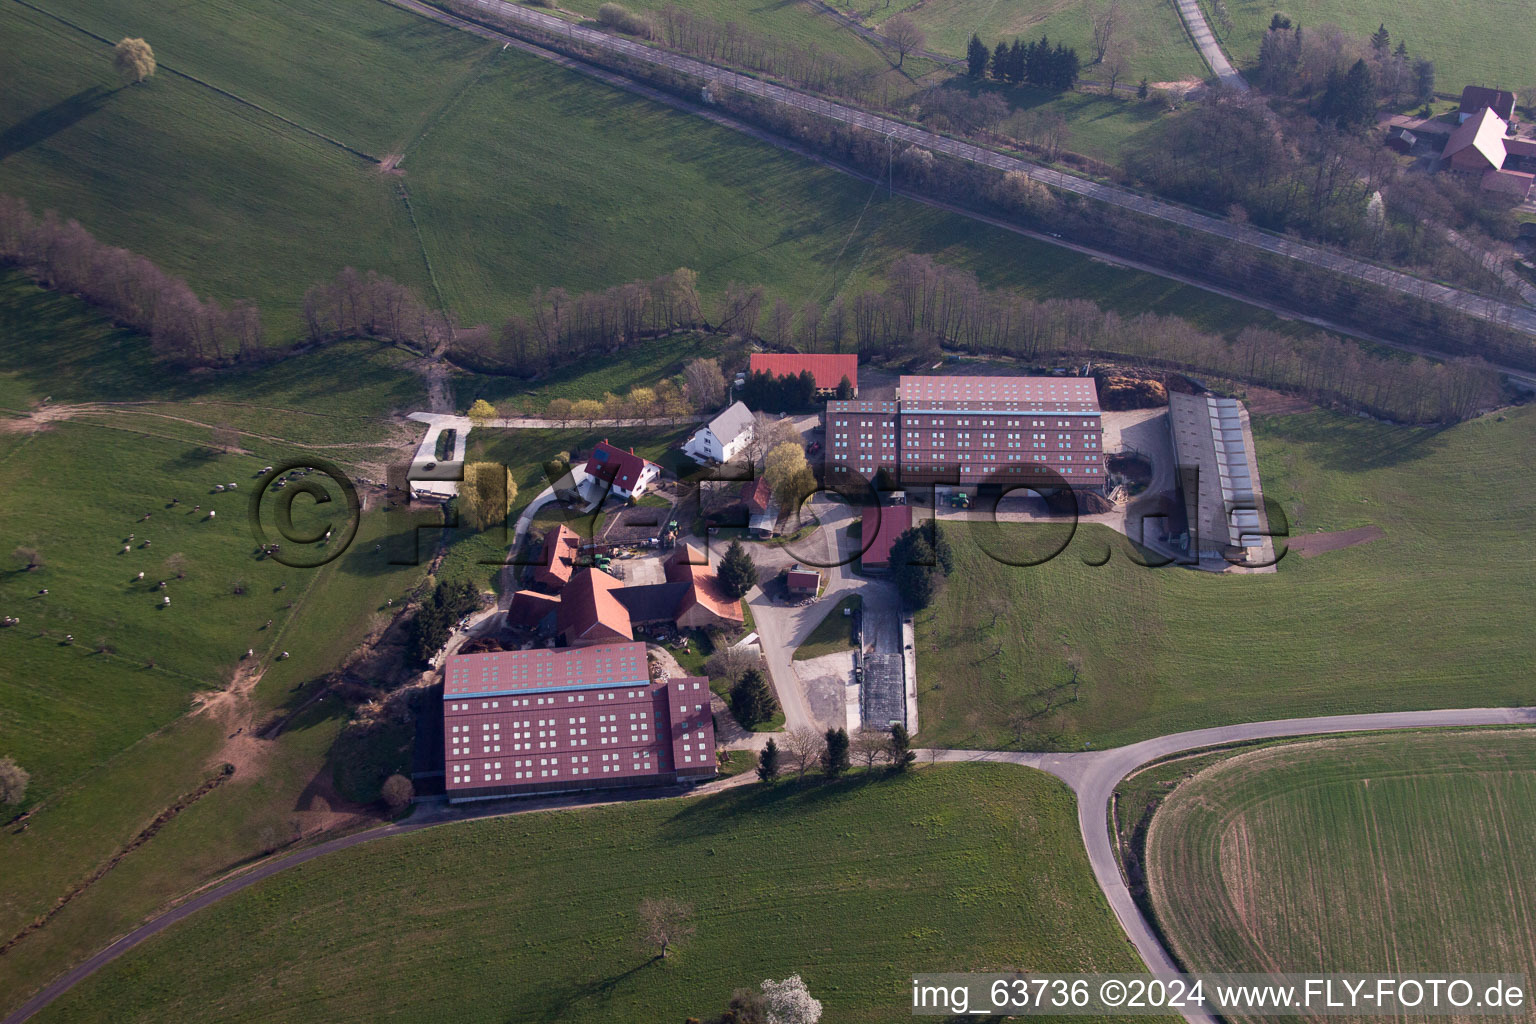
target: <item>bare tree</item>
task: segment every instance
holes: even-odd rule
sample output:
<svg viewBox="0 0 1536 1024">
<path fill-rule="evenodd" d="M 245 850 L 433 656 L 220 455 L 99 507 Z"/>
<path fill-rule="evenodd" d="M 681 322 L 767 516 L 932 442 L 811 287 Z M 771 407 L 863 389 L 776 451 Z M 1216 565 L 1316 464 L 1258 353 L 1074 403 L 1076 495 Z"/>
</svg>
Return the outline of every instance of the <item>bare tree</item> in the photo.
<svg viewBox="0 0 1536 1024">
<path fill-rule="evenodd" d="M 688 398 L 697 411 L 705 411 L 717 408 L 723 404 L 726 391 L 725 379 L 717 361 L 713 359 L 694 359 L 685 366 L 683 375 Z"/>
<path fill-rule="evenodd" d="M 788 762 L 795 770 L 798 778 L 802 778 L 808 769 L 818 762 L 825 747 L 825 739 L 822 733 L 812 728 L 802 726 L 788 731 L 784 745 Z"/>
<path fill-rule="evenodd" d="M 867 768 L 872 768 L 877 761 L 886 754 L 889 748 L 888 737 L 885 733 L 869 729 L 862 729 L 852 738 L 851 751 L 853 759 Z"/>
<path fill-rule="evenodd" d="M 30 776 L 12 757 L 0 757 L 0 803 L 15 805 L 21 803 L 25 795 Z"/>
<path fill-rule="evenodd" d="M 221 423 L 212 428 L 211 439 L 214 447 L 226 453 L 236 452 L 240 446 L 240 432 L 228 423 Z"/>
<path fill-rule="evenodd" d="M 639 938 L 643 945 L 656 950 L 656 959 L 666 958 L 673 946 L 681 943 L 694 934 L 695 929 L 690 919 L 694 909 L 689 905 L 673 898 L 644 899 L 639 906 L 640 929 Z"/>
<path fill-rule="evenodd" d="M 155 74 L 156 68 L 156 61 L 151 47 L 143 38 L 125 37 L 114 46 L 114 66 L 126 84 L 132 85 L 139 84 Z"/>
<path fill-rule="evenodd" d="M 1132 54 L 1134 53 L 1134 44 L 1129 41 L 1113 45 L 1107 52 L 1102 65 L 1110 96 L 1113 97 L 1117 84 L 1129 71 Z"/>
<path fill-rule="evenodd" d="M 387 806 L 392 810 L 398 810 L 408 805 L 414 798 L 414 788 L 410 779 L 403 774 L 395 773 L 386 779 L 381 788 L 381 794 Z"/>
<path fill-rule="evenodd" d="M 1108 4 L 1095 10 L 1091 16 L 1092 42 L 1095 63 L 1102 63 L 1113 44 L 1121 19 L 1120 0 L 1109 0 Z"/>
<path fill-rule="evenodd" d="M 897 68 L 901 67 L 907 55 L 924 47 L 926 36 L 913 20 L 904 14 L 898 14 L 887 21 L 883 27 L 883 34 L 898 54 Z"/>
</svg>

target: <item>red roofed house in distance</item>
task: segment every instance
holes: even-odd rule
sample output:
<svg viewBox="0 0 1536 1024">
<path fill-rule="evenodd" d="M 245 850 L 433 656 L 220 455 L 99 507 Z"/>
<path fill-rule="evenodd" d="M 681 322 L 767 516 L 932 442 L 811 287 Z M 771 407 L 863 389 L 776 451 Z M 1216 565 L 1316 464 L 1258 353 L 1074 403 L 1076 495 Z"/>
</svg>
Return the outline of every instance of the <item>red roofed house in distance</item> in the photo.
<svg viewBox="0 0 1536 1024">
<path fill-rule="evenodd" d="M 843 378 L 848 377 L 852 390 L 852 397 L 858 397 L 858 358 L 856 354 L 841 354 L 755 353 L 750 356 L 749 368 L 752 373 L 767 372 L 775 377 L 796 376 L 808 369 L 814 377 L 817 394 L 822 397 L 834 397 Z"/>
<path fill-rule="evenodd" d="M 611 484 L 609 494 L 623 499 L 638 498 L 644 491 L 661 473 L 660 467 L 638 455 L 632 449 L 627 452 L 612 445 L 605 439 L 594 448 L 585 468 L 587 474 Z"/>
<path fill-rule="evenodd" d="M 578 790 L 692 784 L 713 778 L 717 771 L 708 681 L 694 676 L 651 681 L 644 643 L 631 642 L 576 649 L 540 649 L 456 655 L 447 660 L 444 677 L 444 715 L 445 787 L 449 803 Z"/>
</svg>

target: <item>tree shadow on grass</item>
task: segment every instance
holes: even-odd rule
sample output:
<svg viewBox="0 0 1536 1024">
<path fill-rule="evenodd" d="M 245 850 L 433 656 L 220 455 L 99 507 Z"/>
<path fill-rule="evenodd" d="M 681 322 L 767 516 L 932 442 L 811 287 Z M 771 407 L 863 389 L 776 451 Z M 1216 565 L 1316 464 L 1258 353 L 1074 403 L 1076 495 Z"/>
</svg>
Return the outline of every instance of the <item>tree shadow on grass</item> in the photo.
<svg viewBox="0 0 1536 1024">
<path fill-rule="evenodd" d="M 742 815 L 765 813 L 780 815 L 813 811 L 834 800 L 855 798 L 867 787 L 898 780 L 880 768 L 872 770 L 855 770 L 833 781 L 813 771 L 803 779 L 783 778 L 771 785 L 758 784 L 724 793 L 715 798 L 685 801 L 681 809 L 667 820 L 663 835 L 674 840 L 719 834 L 736 830 Z"/>
<path fill-rule="evenodd" d="M 83 90 L 10 126 L 0 133 L 0 161 L 46 140 L 61 131 L 75 124 L 104 106 L 118 91 L 97 85 Z"/>
<path fill-rule="evenodd" d="M 531 1019 L 554 1022 L 568 1019 L 571 1013 L 579 1003 L 595 999 L 605 1001 L 610 1000 L 619 985 L 633 976 L 661 962 L 661 957 L 652 957 L 626 970 L 608 977 L 570 985 L 548 993 L 546 1004 L 535 1012 L 536 1016 L 531 1018 L 521 1015 L 513 1019 L 520 1021 Z"/>
</svg>

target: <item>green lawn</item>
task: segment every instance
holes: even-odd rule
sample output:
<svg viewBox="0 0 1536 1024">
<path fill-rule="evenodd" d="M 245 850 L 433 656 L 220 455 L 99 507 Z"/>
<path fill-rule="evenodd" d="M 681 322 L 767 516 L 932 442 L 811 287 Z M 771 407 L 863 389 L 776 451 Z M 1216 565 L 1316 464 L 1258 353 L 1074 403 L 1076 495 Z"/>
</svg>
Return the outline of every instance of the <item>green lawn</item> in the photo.
<svg viewBox="0 0 1536 1024">
<path fill-rule="evenodd" d="M 1223 333 L 1276 319 L 1260 311 L 1149 275 L 1127 272 L 910 202 L 882 198 L 879 190 L 697 118 L 621 92 L 520 53 L 466 41 L 464 34 L 409 18 L 383 3 L 326 4 L 304 0 L 305 45 L 333 57 L 293 63 L 282 76 L 267 76 L 218 8 L 181 6 L 159 52 L 170 67 L 197 45 L 193 67 L 215 86 L 252 97 L 292 120 L 340 132 L 345 125 L 318 112 L 371 106 L 351 143 L 371 152 L 409 143 L 399 176 L 202 85 L 164 73 L 145 86 L 116 90 L 105 49 L 89 37 L 18 5 L 0 9 L 0 27 L 13 43 L 0 54 L 0 109 L 15 112 L 1 130 L 0 189 L 77 218 L 101 238 L 145 254 L 218 299 L 254 298 L 262 304 L 272 340 L 285 342 L 299 333 L 304 289 L 348 265 L 389 273 L 430 296 L 429 260 L 449 307 L 468 324 L 523 310 L 534 287 L 598 288 L 691 266 L 710 304 L 731 280 L 762 284 L 795 305 L 863 287 L 904 252 L 919 252 L 972 268 L 988 287 L 1009 286 L 1035 297 L 1085 297 L 1128 313 L 1171 312 Z M 70 14 L 107 36 L 120 30 L 120 13 L 97 0 L 73 0 Z M 255 26 L 292 9 L 272 0 L 252 0 L 236 24 Z M 404 60 L 432 70 L 416 77 L 395 73 Z M 1083 129 L 1092 150 L 1108 153 L 1114 146 Z M 154 25 L 129 19 L 154 44 Z M 409 189 L 415 225 L 398 197 Z M 1118 112 L 1084 122 L 1135 120 Z"/>
<path fill-rule="evenodd" d="M 387 614 L 421 578 L 422 568 L 390 565 L 380 545 L 398 524 L 375 510 L 364 515 L 353 548 L 320 570 L 292 569 L 258 557 L 245 509 L 256 472 L 266 465 L 320 454 L 350 473 L 376 473 L 402 439 L 385 414 L 420 402 L 423 389 L 395 351 L 362 344 L 336 346 L 265 369 L 180 375 L 153 366 L 143 337 L 111 329 L 74 300 L 47 293 L 9 273 L 0 277 L 0 515 L 6 525 L 0 608 L 22 622 L 0 632 L 0 750 L 31 772 L 29 830 L 1 832 L 0 941 L 5 941 L 87 876 L 225 759 L 238 761 L 235 777 L 183 813 L 46 926 L 0 958 L 0 1000 L 6 1007 L 160 903 L 301 829 L 313 830 L 326 818 L 310 782 L 322 771 L 347 709 L 322 702 L 296 718 L 281 740 L 232 753 L 224 748 L 235 728 L 210 715 L 190 715 L 193 694 L 226 686 L 238 666 L 262 668 L 246 714 L 252 726 L 289 713 Z M 213 426 L 221 422 L 237 427 L 244 453 L 222 454 L 209 447 Z M 36 548 L 44 568 L 22 572 L 9 561 L 13 546 Z M 58 418 L 33 430 L 20 418 L 45 397 Z M 317 523 L 326 510 L 294 504 L 297 525 Z M 213 494 L 213 484 L 231 482 L 241 489 Z"/>
<path fill-rule="evenodd" d="M 1512 0 L 1494 3 L 1449 7 L 1420 0 L 1408 3 L 1374 0 L 1229 0 L 1228 6 L 1233 22 L 1233 33 L 1221 37 L 1223 48 L 1235 64 L 1256 64 L 1261 40 L 1275 12 L 1282 12 L 1301 25 L 1314 28 L 1332 24 L 1363 40 L 1385 23 L 1394 48 L 1400 40 L 1406 43 L 1412 58 L 1429 57 L 1436 65 L 1436 91 L 1459 96 L 1463 86 L 1473 84 L 1521 91 L 1530 81 L 1530 53 L 1536 45 L 1536 29 L 1525 6 Z"/>
<path fill-rule="evenodd" d="M 928 48 L 962 57 L 971 34 L 978 33 L 990 49 L 1001 39 L 1038 39 L 1042 34 L 1077 49 L 1084 65 L 1083 78 L 1096 79 L 1100 70 L 1089 63 L 1093 58 L 1090 8 L 1079 0 L 1027 0 L 1023 4 L 994 0 L 978 4 L 959 0 L 897 0 L 888 6 L 868 4 L 866 0 L 834 0 L 840 8 L 866 12 L 867 22 L 877 28 L 896 13 L 907 13 L 927 34 Z M 1174 7 L 1162 0 L 1120 0 L 1122 41 L 1133 44 L 1130 82 L 1146 77 L 1154 81 L 1206 78 L 1209 72 L 1187 34 Z"/>
<path fill-rule="evenodd" d="M 1531 730 L 1457 733 L 1431 732 L 1327 738 L 1232 754 L 1178 785 L 1154 814 L 1147 840 L 1149 889 L 1159 923 L 1189 971 L 1478 972 L 1530 974 L 1536 967 L 1536 938 L 1529 921 L 1536 856 L 1528 837 L 1536 822 L 1536 735 Z"/>
<path fill-rule="evenodd" d="M 793 654 L 793 660 L 807 660 L 825 655 L 850 650 L 856 647 L 856 635 L 854 631 L 854 616 L 844 616 L 845 609 L 861 610 L 862 598 L 858 595 L 852 595 L 841 600 L 828 611 L 826 615 Z"/>
<path fill-rule="evenodd" d="M 1379 525 L 1384 539 L 1310 559 L 1287 555 L 1276 575 L 1214 575 L 1172 567 L 1154 570 L 1131 564 L 1122 539 L 1101 526 L 1083 527 L 1064 554 L 1034 569 L 1001 565 L 977 546 L 1048 549 L 1054 528 L 1010 524 L 992 532 L 954 528 L 957 566 L 940 601 L 916 619 L 923 742 L 954 747 L 1100 747 L 1202 726 L 1324 713 L 1528 703 L 1536 642 L 1529 627 L 1533 591 L 1529 523 L 1536 510 L 1536 493 L 1523 456 L 1536 436 L 1536 408 L 1527 407 L 1442 430 L 1401 428 L 1323 413 L 1257 420 L 1261 485 L 1289 516 L 1293 533 Z M 1076 700 L 1071 682 L 1073 660 L 1081 664 Z M 1107 545 L 1114 554 L 1102 568 L 1085 562 L 1102 560 Z"/>
<path fill-rule="evenodd" d="M 712 335 L 688 333 L 650 340 L 634 344 L 597 360 L 587 360 L 556 369 L 533 379 L 501 375 L 464 373 L 455 375 L 453 382 L 456 404 L 465 410 L 477 399 L 483 398 L 498 405 L 509 400 L 521 402 L 526 413 L 541 414 L 549 401 L 559 398 L 572 400 L 599 399 L 608 391 L 622 396 L 637 387 L 650 387 L 667 378 L 680 375 L 685 365 L 694 359 L 717 357 L 724 346 L 721 338 Z"/>
<path fill-rule="evenodd" d="M 838 783 L 755 785 L 710 797 L 545 813 L 451 825 L 359 847 L 300 866 L 200 914 L 104 969 L 44 1012 L 40 1021 L 281 1019 L 294 1022 L 383 1017 L 404 1021 L 667 1021 L 719 1011 L 734 989 L 798 972 L 826 1008 L 826 1019 L 845 1022 L 888 1021 L 907 1016 L 911 972 L 921 970 L 1131 971 L 1138 964 L 1088 872 L 1069 791 L 1045 775 L 1007 765 L 925 767 L 900 778 L 860 772 Z M 639 901 L 665 895 L 693 905 L 697 935 L 665 962 L 654 962 L 634 941 Z"/>
</svg>

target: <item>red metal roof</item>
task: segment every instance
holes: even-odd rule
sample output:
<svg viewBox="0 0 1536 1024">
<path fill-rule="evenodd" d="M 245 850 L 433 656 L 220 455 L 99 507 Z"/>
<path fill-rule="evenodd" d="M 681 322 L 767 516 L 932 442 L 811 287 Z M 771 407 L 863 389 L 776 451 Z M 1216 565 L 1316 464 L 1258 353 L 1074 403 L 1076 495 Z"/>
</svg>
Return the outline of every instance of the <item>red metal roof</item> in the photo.
<svg viewBox="0 0 1536 1024">
<path fill-rule="evenodd" d="M 863 516 L 864 532 L 866 538 L 875 515 L 879 517 L 874 537 L 869 540 L 869 545 L 862 555 L 862 563 L 866 566 L 883 567 L 889 564 L 891 549 L 899 536 L 912 526 L 912 511 L 910 506 L 884 506 L 866 510 Z"/>
<path fill-rule="evenodd" d="M 834 390 L 839 387 L 843 377 L 847 376 L 854 390 L 858 385 L 858 359 L 856 354 L 845 354 L 755 353 L 750 356 L 749 367 L 752 372 L 767 372 L 776 376 L 797 375 L 806 370 L 812 371 L 817 389 Z"/>
<path fill-rule="evenodd" d="M 490 652 L 450 656 L 445 667 L 443 699 L 477 696 L 522 695 L 540 692 L 642 683 L 649 680 L 649 672 L 644 643 L 630 642 L 577 649 L 544 649 Z"/>
<path fill-rule="evenodd" d="M 612 445 L 605 439 L 595 447 L 586 465 L 586 472 L 626 491 L 633 490 L 648 462 L 632 451 L 626 452 Z"/>
<path fill-rule="evenodd" d="M 786 574 L 786 584 L 789 588 L 813 590 L 819 588 L 821 578 L 819 573 L 811 570 L 789 570 Z"/>
</svg>

